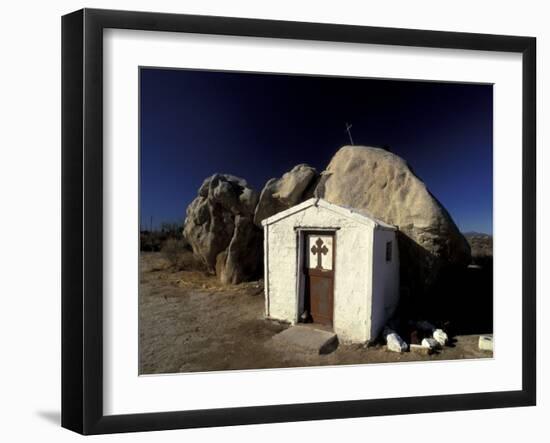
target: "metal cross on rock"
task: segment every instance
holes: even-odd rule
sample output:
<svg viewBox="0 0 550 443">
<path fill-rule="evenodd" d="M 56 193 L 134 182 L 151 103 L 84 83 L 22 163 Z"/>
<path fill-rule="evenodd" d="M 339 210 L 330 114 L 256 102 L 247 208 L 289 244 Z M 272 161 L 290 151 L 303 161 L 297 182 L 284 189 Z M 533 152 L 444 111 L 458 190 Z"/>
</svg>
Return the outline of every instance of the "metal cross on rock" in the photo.
<svg viewBox="0 0 550 443">
<path fill-rule="evenodd" d="M 349 137 L 351 145 L 354 145 L 353 139 L 351 133 L 352 124 L 346 122 L 345 124 L 346 128 L 346 131 Z"/>
<path fill-rule="evenodd" d="M 316 269 L 322 269 L 322 255 L 326 255 L 329 251 L 327 247 L 324 244 L 322 239 L 318 238 L 315 243 L 315 245 L 311 248 L 311 252 L 315 255 L 317 255 L 317 264 Z"/>
</svg>

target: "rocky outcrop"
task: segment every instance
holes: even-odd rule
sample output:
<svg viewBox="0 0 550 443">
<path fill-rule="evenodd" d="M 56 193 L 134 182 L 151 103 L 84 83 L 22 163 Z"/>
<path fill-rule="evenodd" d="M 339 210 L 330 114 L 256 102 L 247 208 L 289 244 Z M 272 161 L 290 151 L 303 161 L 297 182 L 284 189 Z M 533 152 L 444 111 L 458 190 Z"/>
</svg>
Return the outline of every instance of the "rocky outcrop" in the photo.
<svg viewBox="0 0 550 443">
<path fill-rule="evenodd" d="M 280 178 L 273 178 L 268 181 L 264 187 L 261 193 L 258 204 L 255 210 L 254 221 L 257 226 L 261 228 L 261 221 L 277 213 L 287 209 L 306 200 L 312 196 L 314 186 L 318 177 L 317 171 L 312 167 L 306 164 L 301 164 L 296 166 L 290 171 L 286 173 Z"/>
<path fill-rule="evenodd" d="M 470 261 L 470 248 L 449 214 L 430 192 L 402 158 L 384 149 L 360 146 L 343 146 L 333 157 L 319 181 L 315 194 L 334 204 L 365 210 L 382 221 L 395 225 L 399 228 L 399 243 L 402 285 L 408 286 L 410 290 L 422 290 L 434 283 L 441 268 L 447 265 L 467 265 Z"/>
<path fill-rule="evenodd" d="M 216 273 L 222 282 L 227 283 L 236 284 L 248 280 L 252 277 L 257 277 L 262 265 L 262 242 L 263 238 L 262 233 L 254 224 L 250 218 L 239 215 L 236 215 L 234 225 L 234 232 L 230 242 L 226 250 L 218 254 L 216 264 Z"/>
<path fill-rule="evenodd" d="M 400 257 L 401 286 L 414 293 L 422 293 L 435 282 L 442 269 L 450 265 L 466 265 L 471 262 L 470 247 L 447 212 L 402 158 L 384 149 L 360 146 L 345 146 L 336 152 L 325 171 L 319 175 L 314 168 L 305 164 L 298 165 L 281 177 L 268 180 L 259 197 L 243 179 L 224 174 L 216 174 L 206 179 L 200 188 L 197 196 L 187 209 L 184 234 L 194 251 L 211 272 L 215 272 L 224 283 L 237 283 L 258 276 L 262 269 L 262 241 L 261 220 L 302 202 L 313 196 L 322 198 L 334 204 L 364 210 L 383 221 L 397 226 Z"/>
<path fill-rule="evenodd" d="M 209 271 L 217 274 L 223 282 L 235 284 L 258 276 L 262 267 L 262 233 L 253 223 L 254 212 L 258 201 L 258 195 L 243 179 L 225 174 L 215 174 L 205 180 L 199 189 L 198 195 L 187 208 L 183 234 L 193 249 L 194 254 L 202 260 Z"/>
</svg>

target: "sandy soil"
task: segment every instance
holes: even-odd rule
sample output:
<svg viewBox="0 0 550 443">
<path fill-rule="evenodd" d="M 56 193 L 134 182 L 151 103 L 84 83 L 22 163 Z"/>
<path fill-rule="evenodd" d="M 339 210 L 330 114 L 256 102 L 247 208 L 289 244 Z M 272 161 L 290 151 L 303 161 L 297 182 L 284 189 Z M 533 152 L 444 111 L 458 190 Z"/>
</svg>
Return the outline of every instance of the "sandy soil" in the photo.
<svg viewBox="0 0 550 443">
<path fill-rule="evenodd" d="M 493 354 L 477 350 L 478 335 L 457 336 L 452 347 L 445 347 L 440 353 L 427 356 L 407 352 L 402 354 L 387 351 L 384 346 L 366 347 L 359 345 L 340 344 L 336 351 L 328 355 L 307 354 L 290 349 L 281 349 L 272 345 L 271 337 L 289 326 L 263 319 L 264 307 L 263 288 L 260 281 L 231 286 L 222 286 L 215 277 L 195 271 L 173 271 L 159 253 L 141 253 L 141 263 L 139 315 L 140 373 L 145 374 L 311 366 L 375 363 L 427 360 L 431 361 L 472 358 L 490 358 Z"/>
</svg>

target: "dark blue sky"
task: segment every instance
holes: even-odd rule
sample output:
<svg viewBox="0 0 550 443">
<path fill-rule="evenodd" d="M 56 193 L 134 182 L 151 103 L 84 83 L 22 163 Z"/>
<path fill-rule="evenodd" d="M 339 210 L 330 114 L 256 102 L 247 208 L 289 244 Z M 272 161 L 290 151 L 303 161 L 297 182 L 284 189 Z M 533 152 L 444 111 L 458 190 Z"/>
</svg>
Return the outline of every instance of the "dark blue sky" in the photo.
<svg viewBox="0 0 550 443">
<path fill-rule="evenodd" d="M 142 223 L 148 224 L 152 215 L 154 223 L 183 221 L 186 207 L 195 196 L 202 180 L 215 173 L 228 173 L 245 178 L 258 192 L 269 178 L 278 177 L 298 163 L 307 163 L 322 171 L 338 148 L 349 143 L 345 129 L 345 121 L 353 124 L 352 133 L 355 144 L 390 147 L 391 151 L 403 157 L 450 213 L 461 230 L 492 233 L 492 186 L 493 94 L 491 85 L 459 84 L 404 81 L 158 69 L 142 68 L 140 73 L 141 209 Z"/>
</svg>

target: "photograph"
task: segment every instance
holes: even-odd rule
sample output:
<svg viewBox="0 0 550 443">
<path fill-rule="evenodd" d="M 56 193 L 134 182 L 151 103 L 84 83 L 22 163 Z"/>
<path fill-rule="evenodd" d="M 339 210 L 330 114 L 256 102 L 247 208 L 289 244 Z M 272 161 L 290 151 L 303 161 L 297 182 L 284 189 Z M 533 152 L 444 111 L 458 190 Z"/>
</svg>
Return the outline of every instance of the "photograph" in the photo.
<svg viewBox="0 0 550 443">
<path fill-rule="evenodd" d="M 139 146 L 140 151 L 139 218 L 139 375 L 416 362 L 423 364 L 444 360 L 493 358 L 493 84 L 401 80 L 278 73 L 220 71 L 139 66 Z"/>
</svg>

